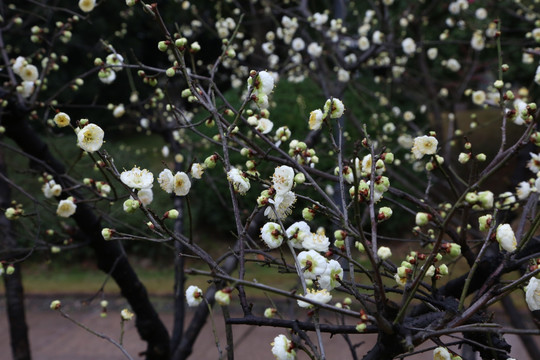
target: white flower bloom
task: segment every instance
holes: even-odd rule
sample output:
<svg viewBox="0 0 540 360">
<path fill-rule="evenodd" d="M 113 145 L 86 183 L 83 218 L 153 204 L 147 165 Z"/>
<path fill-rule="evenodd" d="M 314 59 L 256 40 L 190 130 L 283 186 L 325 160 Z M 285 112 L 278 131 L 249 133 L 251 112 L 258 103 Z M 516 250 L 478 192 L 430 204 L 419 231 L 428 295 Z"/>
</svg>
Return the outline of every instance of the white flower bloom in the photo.
<svg viewBox="0 0 540 360">
<path fill-rule="evenodd" d="M 429 48 L 427 51 L 427 55 L 430 60 L 433 60 L 437 58 L 438 54 L 438 49 L 436 48 Z"/>
<path fill-rule="evenodd" d="M 269 72 L 265 71 L 260 71 L 257 76 L 255 82 L 255 88 L 259 93 L 267 95 L 269 94 L 273 91 L 274 85 L 274 78 Z"/>
<path fill-rule="evenodd" d="M 384 33 L 378 30 L 377 30 L 373 33 L 372 38 L 372 42 L 375 44 L 382 44 L 384 40 Z"/>
<path fill-rule="evenodd" d="M 523 200 L 526 199 L 533 190 L 530 183 L 527 181 L 523 181 L 518 184 L 518 185 L 516 189 L 516 194 L 519 200 Z"/>
<path fill-rule="evenodd" d="M 77 206 L 76 205 L 72 199 L 68 198 L 68 199 L 61 200 L 58 205 L 57 210 L 56 212 L 58 216 L 67 218 L 74 214 L 76 211 Z"/>
<path fill-rule="evenodd" d="M 322 53 L 322 47 L 318 44 L 314 42 L 313 42 L 308 45 L 307 50 L 308 54 L 313 57 L 316 58 L 320 57 Z"/>
<path fill-rule="evenodd" d="M 310 233 L 305 236 L 302 245 L 303 248 L 309 250 L 314 250 L 320 252 L 328 252 L 330 242 L 328 237 L 326 237 L 324 233 Z"/>
<path fill-rule="evenodd" d="M 294 170 L 290 166 L 282 165 L 283 166 L 276 167 L 274 173 L 272 177 L 272 181 L 274 189 L 275 189 L 277 194 L 283 194 L 291 190 L 294 182 Z"/>
<path fill-rule="evenodd" d="M 300 266 L 304 269 L 304 275 L 306 279 L 316 279 L 316 277 L 321 275 L 325 272 L 327 264 L 326 259 L 313 249 L 308 251 L 303 251 L 298 254 L 298 259 Z"/>
<path fill-rule="evenodd" d="M 331 99 L 333 100 L 328 99 L 325 104 L 324 107 L 324 113 L 329 114 L 330 118 L 340 118 L 343 114 L 345 109 L 344 105 L 342 101 L 336 98 Z"/>
<path fill-rule="evenodd" d="M 198 287 L 193 285 L 190 285 L 186 290 L 185 294 L 187 303 L 189 307 L 195 307 L 199 305 L 203 300 L 203 294 L 202 290 Z"/>
<path fill-rule="evenodd" d="M 54 196 L 58 196 L 60 195 L 62 191 L 62 187 L 53 180 L 48 181 L 50 182 L 45 183 L 42 187 L 42 193 L 43 191 L 45 197 L 47 198 L 51 198 Z"/>
<path fill-rule="evenodd" d="M 96 0 L 79 0 L 78 7 L 84 12 L 91 12 L 94 8 L 96 4 Z"/>
<path fill-rule="evenodd" d="M 314 25 L 319 26 L 325 24 L 328 20 L 328 16 L 326 13 L 322 13 L 316 12 L 313 16 L 312 18 L 313 22 Z"/>
<path fill-rule="evenodd" d="M 103 68 L 105 69 L 101 69 L 98 74 L 98 77 L 101 82 L 105 84 L 110 84 L 115 81 L 116 77 L 116 72 L 108 68 Z"/>
<path fill-rule="evenodd" d="M 483 105 L 486 99 L 486 95 L 484 91 L 480 90 L 476 91 L 475 90 L 472 94 L 472 102 L 477 105 Z"/>
<path fill-rule="evenodd" d="M 336 278 L 343 279 L 343 270 L 341 266 L 337 261 L 332 259 L 328 263 L 325 271 L 319 279 L 319 283 L 320 287 L 329 291 L 330 291 L 336 287 L 341 283 Z"/>
<path fill-rule="evenodd" d="M 143 188 L 145 189 L 140 189 L 137 193 L 137 195 L 141 203 L 146 206 L 150 204 L 153 200 L 153 192 L 151 188 Z"/>
<path fill-rule="evenodd" d="M 530 153 L 531 159 L 527 164 L 527 166 L 530 170 L 531 171 L 536 174 L 540 171 L 540 154 L 538 154 Z"/>
<path fill-rule="evenodd" d="M 188 175 L 184 172 L 177 172 L 174 177 L 173 184 L 174 184 L 173 189 L 174 193 L 178 196 L 184 196 L 188 194 L 190 190 L 191 186 L 191 182 L 189 179 Z"/>
<path fill-rule="evenodd" d="M 307 289 L 307 294 L 303 295 L 302 296 L 307 299 L 320 303 L 326 304 L 327 303 L 332 299 L 332 295 L 325 289 L 319 290 Z M 303 308 L 311 308 L 315 305 L 310 304 L 312 303 L 305 302 L 301 300 L 297 300 L 298 306 L 302 307 Z"/>
<path fill-rule="evenodd" d="M 122 65 L 124 61 L 124 57 L 119 54 L 115 53 L 110 53 L 106 58 L 106 64 L 111 66 L 112 71 L 121 71 L 122 69 Z"/>
<path fill-rule="evenodd" d="M 475 31 L 471 39 L 471 47 L 475 50 L 480 51 L 484 49 L 485 45 L 485 39 L 481 30 L 476 30 L 478 31 Z"/>
<path fill-rule="evenodd" d="M 293 360 L 297 357 L 294 349 L 294 346 L 290 340 L 284 335 L 278 335 L 271 344 L 272 346 L 272 354 L 275 356 L 276 360 Z"/>
<path fill-rule="evenodd" d="M 438 348 L 434 349 L 433 356 L 433 360 L 450 360 L 453 358 L 452 357 L 448 350 L 444 347 L 436 347 Z"/>
<path fill-rule="evenodd" d="M 478 192 L 478 201 L 484 210 L 485 209 L 489 209 L 493 208 L 494 200 L 494 194 L 490 191 L 481 191 L 483 192 Z"/>
<path fill-rule="evenodd" d="M 20 75 L 22 69 L 27 63 L 26 59 L 24 57 L 20 56 L 18 57 L 17 57 L 13 65 L 12 66 L 13 72 L 18 75 Z"/>
<path fill-rule="evenodd" d="M 20 85 L 18 86 L 17 87 L 17 91 L 23 98 L 27 98 L 31 96 L 35 89 L 35 85 L 34 81 L 22 81 Z"/>
<path fill-rule="evenodd" d="M 192 177 L 196 179 L 201 179 L 202 176 L 204 172 L 204 167 L 199 163 L 193 163 L 191 167 L 191 171 L 190 172 Z"/>
<path fill-rule="evenodd" d="M 482 8 L 478 8 L 475 12 L 475 17 L 479 20 L 483 20 L 487 18 L 487 11 L 486 9 L 481 7 Z"/>
<path fill-rule="evenodd" d="M 125 108 L 123 104 L 118 104 L 113 110 L 113 115 L 115 118 L 119 118 L 123 116 L 125 113 Z"/>
<path fill-rule="evenodd" d="M 318 130 L 321 128 L 323 120 L 323 113 L 320 109 L 316 109 L 316 110 L 310 112 L 309 120 L 308 122 L 310 131 L 311 130 Z"/>
<path fill-rule="evenodd" d="M 278 248 L 282 244 L 283 240 L 283 236 L 281 228 L 279 224 L 272 222 L 267 222 L 261 229 L 261 238 L 270 249 Z"/>
<path fill-rule="evenodd" d="M 267 134 L 267 133 L 271 132 L 271 131 L 273 127 L 273 122 L 270 120 L 266 118 L 261 118 L 259 119 L 258 120 L 257 125 L 255 128 L 263 134 Z"/>
<path fill-rule="evenodd" d="M 298 52 L 304 50 L 305 47 L 305 43 L 303 39 L 298 37 L 296 38 L 294 38 L 291 44 L 291 46 L 293 50 Z"/>
<path fill-rule="evenodd" d="M 380 259 L 385 260 L 391 257 L 392 255 L 390 248 L 382 246 L 378 249 L 377 254 L 377 255 Z"/>
<path fill-rule="evenodd" d="M 421 136 L 421 137 L 415 137 L 413 146 L 411 150 L 416 159 L 421 159 L 424 155 L 428 155 L 435 154 L 437 148 L 438 142 L 436 138 L 431 136 Z"/>
<path fill-rule="evenodd" d="M 348 82 L 350 79 L 350 72 L 342 68 L 341 67 L 338 71 L 337 75 L 338 81 L 343 82 Z"/>
<path fill-rule="evenodd" d="M 159 182 L 161 188 L 168 193 L 172 193 L 174 189 L 174 177 L 172 173 L 169 169 L 165 169 L 159 174 L 158 179 L 158 184 Z"/>
<path fill-rule="evenodd" d="M 22 67 L 19 74 L 24 81 L 29 81 L 33 82 L 37 80 L 39 75 L 38 72 L 37 67 L 33 65 L 29 64 L 25 65 L 27 66 Z"/>
<path fill-rule="evenodd" d="M 152 173 L 145 169 L 141 170 L 140 168 L 134 166 L 131 170 L 127 171 L 123 171 L 120 176 L 120 179 L 124 184 L 133 189 L 139 189 L 148 188 L 152 187 L 154 179 Z"/>
<path fill-rule="evenodd" d="M 100 127 L 94 124 L 88 124 L 78 131 L 77 136 L 77 145 L 83 150 L 91 153 L 99 150 L 103 144 L 104 132 Z"/>
<path fill-rule="evenodd" d="M 447 60 L 446 65 L 447 68 L 452 71 L 455 72 L 459 71 L 461 69 L 461 65 L 460 64 L 456 59 L 452 58 Z"/>
<path fill-rule="evenodd" d="M 496 234 L 496 238 L 502 248 L 508 252 L 512 252 L 516 250 L 517 242 L 513 230 L 509 224 L 502 224 L 497 227 Z"/>
<path fill-rule="evenodd" d="M 370 48 L 370 42 L 368 38 L 365 36 L 363 36 L 358 39 L 358 46 L 360 50 L 365 51 Z"/>
<path fill-rule="evenodd" d="M 414 54 L 416 51 L 416 44 L 414 40 L 412 38 L 408 37 L 402 41 L 402 48 L 405 54 L 410 55 L 408 56 L 414 55 Z"/>
<path fill-rule="evenodd" d="M 64 127 L 69 125 L 70 123 L 70 119 L 69 115 L 63 112 L 58 112 L 53 119 L 53 120 L 58 127 Z"/>
<path fill-rule="evenodd" d="M 540 310 L 540 280 L 535 277 L 531 277 L 528 284 L 526 287 L 526 291 L 525 296 L 528 307 L 532 311 Z"/>
<path fill-rule="evenodd" d="M 292 224 L 286 231 L 287 236 L 293 247 L 300 249 L 302 249 L 302 242 L 306 236 L 311 235 L 311 231 L 309 225 L 304 221 L 300 221 Z"/>
<path fill-rule="evenodd" d="M 264 215 L 268 217 L 271 220 L 275 220 L 278 218 L 283 220 L 284 219 L 291 214 L 293 205 L 296 201 L 296 196 L 294 192 L 290 191 L 282 194 L 276 194 L 274 198 L 267 201 L 274 205 L 274 209 L 269 206 L 265 209 Z"/>
<path fill-rule="evenodd" d="M 399 136 L 397 140 L 398 144 L 404 148 L 405 149 L 409 149 L 413 147 L 414 141 L 411 135 L 407 134 L 403 134 Z"/>
<path fill-rule="evenodd" d="M 227 174 L 227 179 L 232 185 L 235 191 L 243 196 L 250 188 L 250 183 L 248 178 L 244 176 L 243 172 L 236 168 L 231 168 Z"/>
</svg>

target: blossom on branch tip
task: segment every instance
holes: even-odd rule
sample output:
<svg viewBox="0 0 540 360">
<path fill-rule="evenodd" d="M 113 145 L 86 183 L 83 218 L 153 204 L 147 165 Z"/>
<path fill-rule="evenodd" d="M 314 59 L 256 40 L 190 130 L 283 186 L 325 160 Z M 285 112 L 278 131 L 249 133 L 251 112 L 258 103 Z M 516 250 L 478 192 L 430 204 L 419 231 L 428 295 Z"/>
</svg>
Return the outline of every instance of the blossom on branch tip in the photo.
<svg viewBox="0 0 540 360">
<path fill-rule="evenodd" d="M 272 177 L 273 188 L 275 189 L 277 194 L 282 194 L 286 193 L 291 190 L 294 182 L 294 170 L 289 166 L 284 165 L 275 168 L 274 173 Z"/>
<path fill-rule="evenodd" d="M 272 206 L 268 206 L 263 214 L 271 220 L 284 219 L 291 214 L 293 205 L 296 201 L 296 195 L 293 191 L 289 191 L 282 194 L 277 193 L 273 199 L 269 198 L 267 202 L 274 205 Z"/>
<path fill-rule="evenodd" d="M 302 242 L 302 247 L 307 250 L 314 250 L 320 252 L 327 252 L 330 244 L 329 239 L 322 231 L 322 233 L 316 232 L 318 233 L 314 233 L 306 234 Z"/>
<path fill-rule="evenodd" d="M 298 254 L 298 260 L 304 272 L 304 276 L 306 279 L 310 279 L 314 280 L 325 272 L 327 265 L 326 259 L 315 250 L 309 250 L 307 251 L 303 251 Z"/>
<path fill-rule="evenodd" d="M 92 124 L 88 124 L 78 131 L 77 136 L 77 145 L 83 150 L 91 153 L 99 150 L 103 144 L 104 132 L 98 125 Z"/>
<path fill-rule="evenodd" d="M 242 171 L 236 168 L 232 168 L 228 171 L 227 176 L 229 183 L 231 183 L 235 191 L 241 195 L 245 195 L 250 188 L 250 183 L 248 178 L 244 175 Z"/>
<path fill-rule="evenodd" d="M 203 300 L 203 294 L 202 290 L 198 287 L 193 285 L 190 285 L 186 290 L 185 294 L 187 303 L 189 307 L 195 307 L 199 305 Z"/>
<path fill-rule="evenodd" d="M 74 199 L 70 197 L 70 198 L 62 200 L 59 203 L 56 212 L 58 216 L 67 218 L 74 214 L 75 214 L 77 206 L 74 202 Z"/>
<path fill-rule="evenodd" d="M 425 136 L 416 137 L 414 140 L 413 145 L 411 150 L 413 154 L 416 159 L 421 159 L 425 155 L 431 155 L 436 153 L 438 142 L 436 138 L 432 136 L 428 136 L 424 135 Z"/>
<path fill-rule="evenodd" d="M 309 120 L 308 122 L 310 131 L 311 130 L 318 130 L 321 128 L 324 117 L 323 112 L 319 109 L 317 109 L 310 112 Z"/>
<path fill-rule="evenodd" d="M 496 238 L 500 245 L 500 247 L 509 252 L 512 252 L 516 250 L 517 244 L 515 236 L 513 230 L 509 224 L 502 224 L 497 227 L 496 234 Z"/>
<path fill-rule="evenodd" d="M 124 184 L 133 189 L 141 189 L 148 188 L 152 187 L 154 179 L 152 173 L 146 169 L 141 170 L 139 167 L 134 166 L 131 170 L 127 171 L 123 171 L 120 175 L 120 179 Z"/>
<path fill-rule="evenodd" d="M 280 225 L 276 223 L 272 222 L 267 222 L 261 229 L 261 238 L 270 249 L 278 248 L 282 244 L 283 240 L 283 234 Z"/>
<path fill-rule="evenodd" d="M 84 12 L 91 12 L 94 8 L 96 4 L 96 0 L 79 0 L 78 7 Z"/>
<path fill-rule="evenodd" d="M 528 284 L 525 288 L 525 298 L 530 311 L 540 310 L 540 280 L 535 277 L 530 277 Z"/>
<path fill-rule="evenodd" d="M 69 125 L 70 123 L 70 119 L 69 115 L 63 112 L 58 112 L 53 119 L 54 123 L 59 127 L 64 127 Z"/>
<path fill-rule="evenodd" d="M 325 272 L 321 275 L 319 279 L 319 283 L 320 287 L 329 291 L 340 285 L 339 279 L 343 279 L 343 270 L 340 264 L 336 260 L 330 259 L 326 267 Z"/>
<path fill-rule="evenodd" d="M 311 289 L 307 289 L 307 293 L 301 296 L 305 298 L 306 299 L 311 300 L 315 302 L 326 304 L 327 303 L 332 299 L 332 295 L 326 289 L 318 290 Z M 303 308 L 310 308 L 314 307 L 314 305 L 310 303 L 301 300 L 297 300 L 298 306 L 299 306 Z"/>
<path fill-rule="evenodd" d="M 216 302 L 220 305 L 222 306 L 226 306 L 230 305 L 231 298 L 231 294 L 229 290 L 225 289 L 223 290 L 219 290 L 216 292 L 214 297 Z"/>
<path fill-rule="evenodd" d="M 284 335 L 278 335 L 271 344 L 272 346 L 272 354 L 275 356 L 276 360 L 294 360 L 296 357 L 296 353 L 294 349 L 294 344 Z"/>
<path fill-rule="evenodd" d="M 305 237 L 311 235 L 311 230 L 308 224 L 304 221 L 300 221 L 294 223 L 286 229 L 286 233 L 290 243 L 291 243 L 294 248 L 301 249 L 303 248 L 302 243 Z"/>
<path fill-rule="evenodd" d="M 324 109 L 324 115 L 329 115 L 331 119 L 340 118 L 343 114 L 345 110 L 345 109 L 344 105 L 342 101 L 336 98 L 331 98 L 333 99 L 329 99 L 325 102 Z"/>
<path fill-rule="evenodd" d="M 185 172 L 178 172 L 174 175 L 173 182 L 173 189 L 174 193 L 178 196 L 185 196 L 189 193 L 191 186 L 191 182 L 188 176 Z"/>
<path fill-rule="evenodd" d="M 444 347 L 437 347 L 433 352 L 433 360 L 451 360 L 451 355 L 448 350 Z"/>
</svg>

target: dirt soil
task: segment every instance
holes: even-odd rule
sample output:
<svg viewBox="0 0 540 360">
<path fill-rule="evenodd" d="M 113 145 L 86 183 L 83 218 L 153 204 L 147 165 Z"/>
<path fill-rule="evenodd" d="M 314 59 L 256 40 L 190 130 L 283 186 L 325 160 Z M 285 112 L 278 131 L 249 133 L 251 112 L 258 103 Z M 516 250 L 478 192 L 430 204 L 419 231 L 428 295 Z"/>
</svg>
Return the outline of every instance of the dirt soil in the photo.
<svg viewBox="0 0 540 360">
<path fill-rule="evenodd" d="M 113 345 L 91 334 L 62 317 L 59 313 L 49 309 L 49 305 L 54 296 L 32 296 L 27 301 L 27 320 L 29 327 L 32 355 L 33 360 L 118 360 L 127 358 Z M 100 317 L 99 300 L 88 306 L 81 305 L 82 296 L 69 297 L 61 296 L 63 307 L 69 315 L 93 330 L 118 340 L 120 333 L 120 310 L 126 305 L 122 298 L 109 299 L 109 309 L 107 318 Z M 270 351 L 273 338 L 280 334 L 288 334 L 285 329 L 262 327 L 236 326 L 233 328 L 235 343 L 235 358 L 240 360 L 257 358 L 257 360 L 274 359 Z M 218 359 L 218 353 L 210 321 L 207 322 L 194 347 L 193 359 Z M 324 336 L 325 351 L 329 360 L 338 359 L 351 359 L 351 353 L 342 336 Z M 125 328 L 123 345 L 133 359 L 143 359 L 138 355 L 145 350 L 145 344 L 139 337 L 133 322 L 129 322 Z M 0 302 L 0 359 L 10 359 L 9 333 L 4 298 Z M 377 339 L 375 335 L 351 335 L 352 343 L 364 342 L 356 349 L 359 358 L 369 350 Z M 170 299 L 159 298 L 155 302 L 165 324 L 170 330 L 172 327 L 173 315 L 170 309 Z M 533 360 L 526 354 L 518 337 L 507 335 L 506 339 L 512 346 L 512 357 L 518 360 Z M 226 346 L 223 322 L 218 308 L 215 315 L 216 329 L 222 350 Z M 412 360 L 433 360 L 432 350 L 428 352 L 405 358 Z M 299 353 L 298 359 L 309 359 L 305 354 Z M 425 348 L 433 346 L 433 344 L 426 344 Z"/>
</svg>

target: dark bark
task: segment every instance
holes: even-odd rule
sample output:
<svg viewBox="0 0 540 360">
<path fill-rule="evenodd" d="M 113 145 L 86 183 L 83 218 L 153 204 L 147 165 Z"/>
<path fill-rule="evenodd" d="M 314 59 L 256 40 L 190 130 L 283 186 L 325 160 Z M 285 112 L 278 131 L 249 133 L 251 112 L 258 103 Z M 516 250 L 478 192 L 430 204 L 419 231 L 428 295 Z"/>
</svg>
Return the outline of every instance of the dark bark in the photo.
<svg viewBox="0 0 540 360">
<path fill-rule="evenodd" d="M 71 217 L 77 224 L 84 238 L 88 241 L 95 252 L 99 269 L 106 273 L 110 273 L 120 288 L 122 294 L 130 304 L 136 316 L 136 325 L 141 338 L 148 343 L 146 354 L 146 360 L 169 360 L 169 336 L 165 327 L 159 318 L 157 313 L 150 302 L 146 289 L 129 263 L 120 242 L 112 241 L 105 241 L 101 235 L 101 226 L 100 221 L 89 206 L 79 201 L 76 213 Z M 15 141 L 23 151 L 39 160 L 31 163 L 34 168 L 51 173 L 57 182 L 61 184 L 63 188 L 68 188 L 75 184 L 72 184 L 62 176 L 66 172 L 63 164 L 53 156 L 48 147 L 27 123 L 25 114 L 11 107 L 12 112 L 4 115 L 3 123 L 6 128 L 6 135 Z M 75 191 L 69 191 L 65 196 L 72 196 L 78 200 L 82 200 L 82 195 Z"/>
<path fill-rule="evenodd" d="M 21 267 L 19 263 L 13 263 L 15 271 L 12 275 L 4 274 L 3 278 L 5 287 L 7 317 L 8 317 L 12 355 L 14 360 L 31 360 L 31 354 L 28 333 L 28 329 L 25 316 L 24 295 L 22 280 Z M 0 249 L 9 251 L 17 246 L 16 241 L 12 234 L 12 229 L 11 222 L 2 214 L 0 214 Z M 0 208 L 4 209 L 10 206 L 11 196 L 9 185 L 4 181 L 0 179 Z M 5 164 L 3 151 L 0 148 L 0 171 L 4 176 L 8 176 Z"/>
</svg>

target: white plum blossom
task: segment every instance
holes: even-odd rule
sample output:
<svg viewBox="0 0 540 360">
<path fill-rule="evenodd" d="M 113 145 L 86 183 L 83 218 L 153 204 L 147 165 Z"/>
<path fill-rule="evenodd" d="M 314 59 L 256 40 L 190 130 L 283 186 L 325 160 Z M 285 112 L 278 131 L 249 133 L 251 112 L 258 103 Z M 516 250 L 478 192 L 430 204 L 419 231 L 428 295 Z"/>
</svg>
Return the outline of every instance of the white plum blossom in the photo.
<svg viewBox="0 0 540 360">
<path fill-rule="evenodd" d="M 146 206 L 150 204 L 153 200 L 153 192 L 151 188 L 142 188 L 144 189 L 140 189 L 137 193 L 137 195 L 141 203 Z"/>
<path fill-rule="evenodd" d="M 320 110 L 322 109 L 317 109 L 310 112 L 309 120 L 308 122 L 310 131 L 311 130 L 318 130 L 321 128 L 324 116 L 322 111 Z"/>
<path fill-rule="evenodd" d="M 409 134 L 403 134 L 399 136 L 397 140 L 398 144 L 404 148 L 405 149 L 409 149 L 413 147 L 414 141 L 411 135 Z"/>
<path fill-rule="evenodd" d="M 350 72 L 342 68 L 340 68 L 337 73 L 337 75 L 338 81 L 343 82 L 348 82 L 350 79 Z"/>
<path fill-rule="evenodd" d="M 304 269 L 304 277 L 307 279 L 315 279 L 326 271 L 327 262 L 324 257 L 314 250 L 309 250 L 300 252 L 297 257 L 301 267 Z"/>
<path fill-rule="evenodd" d="M 476 30 L 478 31 L 475 31 L 471 39 L 471 47 L 475 50 L 480 51 L 484 49 L 485 45 L 485 39 L 481 30 Z"/>
<path fill-rule="evenodd" d="M 158 178 L 158 182 L 163 190 L 170 194 L 174 189 L 174 177 L 172 173 L 169 169 L 165 169 L 159 174 Z"/>
<path fill-rule="evenodd" d="M 377 254 L 377 255 L 380 259 L 385 260 L 391 257 L 392 255 L 390 248 L 383 246 L 382 246 L 378 249 Z"/>
<path fill-rule="evenodd" d="M 437 58 L 438 54 L 438 49 L 436 48 L 429 48 L 427 51 L 427 55 L 430 60 L 435 60 Z"/>
<path fill-rule="evenodd" d="M 487 10 L 485 8 L 481 7 L 475 11 L 475 17 L 479 20 L 483 20 L 487 18 Z"/>
<path fill-rule="evenodd" d="M 27 63 L 26 59 L 24 57 L 20 56 L 16 58 L 12 66 L 13 72 L 18 75 L 20 75 L 22 69 Z"/>
<path fill-rule="evenodd" d="M 152 187 L 154 179 L 152 173 L 146 169 L 141 170 L 139 167 L 134 166 L 131 170 L 127 171 L 123 171 L 120 175 L 120 179 L 124 184 L 133 189 L 141 189 L 148 188 Z"/>
<path fill-rule="evenodd" d="M 434 349 L 433 354 L 433 360 L 450 360 L 453 358 L 452 357 L 448 350 L 444 347 L 438 347 Z"/>
<path fill-rule="evenodd" d="M 360 50 L 365 51 L 370 48 L 370 42 L 368 38 L 364 36 L 363 36 L 359 38 L 358 42 L 358 46 Z"/>
<path fill-rule="evenodd" d="M 320 233 L 318 232 L 316 233 L 307 234 L 304 238 L 302 244 L 302 248 L 309 250 L 314 250 L 320 252 L 327 252 L 330 244 L 329 239 L 323 232 Z"/>
<path fill-rule="evenodd" d="M 320 287 L 329 291 L 330 291 L 336 287 L 339 286 L 339 282 L 336 278 L 343 279 L 343 270 L 340 264 L 335 260 L 331 259 L 328 263 L 324 273 L 319 277 L 319 283 Z"/>
<path fill-rule="evenodd" d="M 45 197 L 47 198 L 51 198 L 54 196 L 58 196 L 62 193 L 62 188 L 60 184 L 58 184 L 53 180 L 51 180 L 47 182 L 42 186 L 42 191 Z"/>
<path fill-rule="evenodd" d="M 94 152 L 99 150 L 103 144 L 104 132 L 98 125 L 92 124 L 88 124 L 78 131 L 77 136 L 77 145 L 83 150 L 87 152 Z"/>
<path fill-rule="evenodd" d="M 24 66 L 20 70 L 19 76 L 25 81 L 29 81 L 33 82 L 37 80 L 39 75 L 37 68 L 37 67 L 31 64 L 28 64 Z"/>
<path fill-rule="evenodd" d="M 305 43 L 303 39 L 298 37 L 296 38 L 294 38 L 291 44 L 291 47 L 293 50 L 298 52 L 304 50 L 305 46 Z"/>
<path fill-rule="evenodd" d="M 526 290 L 525 297 L 528 306 L 531 312 L 532 311 L 540 310 L 540 280 L 535 277 L 531 277 L 528 284 L 525 289 Z"/>
<path fill-rule="evenodd" d="M 523 200 L 527 198 L 531 192 L 532 191 L 536 190 L 531 187 L 531 184 L 527 181 L 521 181 L 516 188 L 516 194 L 519 200 Z"/>
<path fill-rule="evenodd" d="M 76 211 L 77 206 L 74 202 L 73 198 L 70 198 L 59 201 L 56 213 L 57 213 L 58 216 L 67 218 L 74 214 Z"/>
<path fill-rule="evenodd" d="M 123 116 L 125 113 L 125 108 L 123 104 L 118 104 L 120 105 L 115 106 L 113 110 L 113 115 L 115 118 L 119 118 Z"/>
<path fill-rule="evenodd" d="M 426 135 L 420 137 L 416 137 L 411 150 L 416 159 L 421 159 L 425 155 L 431 155 L 436 153 L 438 142 L 436 138 L 432 136 L 424 136 Z"/>
<path fill-rule="evenodd" d="M 22 81 L 20 85 L 18 86 L 17 87 L 17 91 L 23 98 L 27 98 L 31 96 L 35 89 L 35 85 L 34 81 Z"/>
<path fill-rule="evenodd" d="M 58 112 L 53 119 L 54 123 L 59 127 L 64 127 L 69 125 L 70 123 L 70 119 L 69 115 L 63 112 Z"/>
<path fill-rule="evenodd" d="M 91 12 L 94 8 L 96 4 L 96 0 L 79 0 L 78 7 L 84 12 Z"/>
<path fill-rule="evenodd" d="M 283 240 L 283 236 L 281 228 L 279 224 L 272 222 L 267 222 L 261 229 L 261 238 L 270 249 L 278 248 L 282 244 Z"/>
<path fill-rule="evenodd" d="M 502 248 L 508 252 L 512 252 L 516 250 L 517 242 L 513 230 L 509 224 L 502 224 L 497 227 L 496 234 L 496 238 Z"/>
<path fill-rule="evenodd" d="M 319 303 L 327 304 L 332 298 L 332 295 L 326 289 L 318 290 L 311 289 L 307 289 L 307 293 L 301 297 L 305 297 L 303 298 Z M 298 306 L 302 307 L 303 308 L 311 308 L 315 306 L 310 303 L 301 300 L 297 300 Z"/>
<path fill-rule="evenodd" d="M 281 219 L 282 220 L 291 214 L 293 205 L 296 201 L 296 197 L 295 193 L 291 191 L 286 192 L 281 194 L 277 193 L 273 199 L 269 199 L 268 202 L 273 204 L 273 208 L 270 206 L 267 207 L 263 215 L 267 216 L 271 220 Z"/>
<path fill-rule="evenodd" d="M 191 186 L 191 182 L 188 176 L 185 172 L 178 172 L 174 175 L 173 184 L 173 189 L 174 193 L 178 196 L 185 196 L 189 193 Z"/>
<path fill-rule="evenodd" d="M 461 66 L 459 62 L 455 59 L 453 58 L 451 58 L 446 61 L 446 67 L 450 70 L 454 72 L 456 72 L 460 70 L 461 68 Z"/>
<path fill-rule="evenodd" d="M 116 78 L 116 72 L 109 68 L 102 68 L 98 73 L 98 77 L 101 82 L 108 85 L 114 82 Z"/>
<path fill-rule="evenodd" d="M 324 112 L 325 114 L 329 114 L 330 118 L 340 118 L 343 114 L 345 109 L 344 105 L 342 101 L 336 98 L 331 98 L 333 99 L 328 99 L 325 103 L 324 108 Z"/>
<path fill-rule="evenodd" d="M 308 54 L 313 57 L 316 58 L 320 57 L 322 53 L 322 48 L 318 43 L 314 42 L 313 42 L 308 45 L 307 50 Z"/>
<path fill-rule="evenodd" d="M 294 349 L 293 343 L 284 335 L 281 334 L 275 337 L 273 342 L 271 343 L 272 347 L 272 354 L 275 356 L 276 360 L 294 360 L 296 357 L 296 353 Z"/>
<path fill-rule="evenodd" d="M 255 128 L 263 134 L 267 134 L 267 133 L 271 132 L 272 129 L 274 124 L 273 123 L 272 121 L 266 118 L 261 118 L 259 119 L 258 120 L 257 125 Z"/>
<path fill-rule="evenodd" d="M 232 168 L 232 169 L 228 171 L 227 176 L 228 181 L 231 183 L 235 191 L 243 196 L 250 188 L 250 183 L 248 178 L 244 175 L 242 171 L 236 168 Z"/>
<path fill-rule="evenodd" d="M 187 303 L 189 307 L 195 307 L 199 305 L 203 300 L 203 294 L 202 290 L 198 287 L 193 285 L 190 285 L 186 290 L 185 294 Z"/>
<path fill-rule="evenodd" d="M 110 53 L 106 58 L 106 64 L 110 66 L 113 71 L 121 71 L 122 69 L 122 65 L 124 61 L 124 57 L 119 54 L 115 53 Z"/>
<path fill-rule="evenodd" d="M 414 55 L 414 54 L 416 51 L 416 44 L 414 40 L 412 38 L 408 37 L 402 41 L 402 48 L 405 54 L 410 55 L 408 56 Z"/>
<path fill-rule="evenodd" d="M 201 179 L 202 176 L 204 172 L 204 166 L 199 163 L 193 163 L 190 171 L 192 177 L 196 179 Z"/>
<path fill-rule="evenodd" d="M 291 167 L 286 165 L 281 165 L 283 166 L 276 167 L 274 171 L 272 178 L 273 187 L 278 195 L 286 193 L 291 190 L 294 182 L 294 171 Z"/>
<path fill-rule="evenodd" d="M 531 159 L 527 164 L 527 166 L 530 170 L 531 171 L 536 174 L 537 173 L 540 171 L 540 154 L 538 154 L 530 153 Z"/>
<path fill-rule="evenodd" d="M 300 249 L 302 249 L 302 243 L 305 237 L 311 234 L 311 230 L 308 224 L 304 221 L 300 221 L 292 224 L 286 231 L 287 236 L 289 240 L 293 247 Z"/>
<path fill-rule="evenodd" d="M 477 105 L 483 105 L 486 100 L 486 94 L 485 92 L 481 90 L 478 90 L 473 92 L 471 98 L 472 98 L 472 102 Z"/>
</svg>

